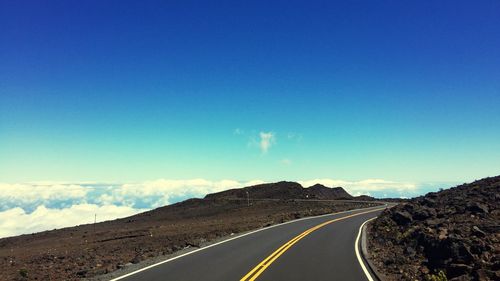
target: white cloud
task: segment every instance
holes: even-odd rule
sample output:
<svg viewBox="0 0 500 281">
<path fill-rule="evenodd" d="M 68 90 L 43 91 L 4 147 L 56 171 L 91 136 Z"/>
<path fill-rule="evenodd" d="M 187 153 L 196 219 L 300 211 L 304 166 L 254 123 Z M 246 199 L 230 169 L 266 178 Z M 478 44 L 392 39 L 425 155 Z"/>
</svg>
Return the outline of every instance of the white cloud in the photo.
<svg viewBox="0 0 500 281">
<path fill-rule="evenodd" d="M 125 206 L 115 206 L 111 205 L 99 206 L 92 204 L 80 204 L 71 206 L 70 208 L 58 209 L 47 208 L 43 205 L 38 206 L 34 212 L 28 214 L 23 209 L 19 207 L 0 212 L 0 237 L 5 237 L 32 233 L 41 231 L 78 225 L 83 224 L 93 223 L 95 214 L 97 214 L 97 221 L 99 222 L 129 216 L 146 210 L 135 209 Z"/>
<path fill-rule="evenodd" d="M 87 193 L 88 189 L 80 185 L 70 184 L 41 185 L 37 184 L 8 184 L 0 183 L 0 190 L 2 191 L 0 194 L 0 198 L 8 198 L 18 200 L 26 199 L 27 200 L 33 200 L 34 198 L 48 200 L 52 199 L 73 198 L 80 198 L 84 197 Z"/>
<path fill-rule="evenodd" d="M 207 194 L 233 188 L 243 187 L 246 183 L 233 180 L 229 180 L 211 181 L 203 179 L 177 180 L 158 179 L 160 180 L 150 181 L 134 184 L 126 184 L 122 185 L 118 188 L 114 188 L 111 192 L 103 194 L 99 198 L 99 202 L 104 203 L 113 203 L 126 202 L 126 205 L 130 205 L 138 198 L 151 198 L 151 207 L 157 207 L 174 203 L 170 198 L 197 197 L 203 197 Z"/>
<path fill-rule="evenodd" d="M 258 185 L 266 183 L 265 181 L 259 180 L 250 180 L 252 181 L 248 181 L 244 184 L 241 186 L 244 187 Z"/>
<path fill-rule="evenodd" d="M 0 211 L 4 211 L 11 208 L 20 207 L 26 211 L 31 212 L 38 206 L 43 205 L 52 208 L 62 208 L 84 203 L 103 205 L 109 204 L 134 207 L 139 204 L 141 208 L 147 207 L 152 208 L 169 204 L 186 198 L 195 197 L 204 197 L 206 194 L 244 186 L 249 183 L 232 180 L 225 180 L 213 181 L 201 179 L 178 180 L 161 179 L 139 183 L 97 185 L 99 184 L 84 185 L 63 183 L 48 183 L 14 184 L 0 183 Z"/>
<path fill-rule="evenodd" d="M 260 139 L 259 146 L 262 153 L 267 153 L 270 148 L 270 147 L 274 145 L 276 141 L 275 134 L 272 132 L 260 132 L 259 137 L 260 135 Z"/>
<path fill-rule="evenodd" d="M 86 198 L 90 189 L 80 185 L 72 184 L 54 184 L 50 185 L 32 184 L 10 184 L 0 183 L 0 203 L 8 202 L 11 205 L 24 205 L 37 203 L 38 204 L 44 204 L 55 201 L 66 201 L 68 200 L 80 202 Z"/>
<path fill-rule="evenodd" d="M 358 191 L 353 194 L 350 194 L 354 196 L 359 196 L 364 195 L 371 196 L 370 192 L 362 192 Z"/>
</svg>

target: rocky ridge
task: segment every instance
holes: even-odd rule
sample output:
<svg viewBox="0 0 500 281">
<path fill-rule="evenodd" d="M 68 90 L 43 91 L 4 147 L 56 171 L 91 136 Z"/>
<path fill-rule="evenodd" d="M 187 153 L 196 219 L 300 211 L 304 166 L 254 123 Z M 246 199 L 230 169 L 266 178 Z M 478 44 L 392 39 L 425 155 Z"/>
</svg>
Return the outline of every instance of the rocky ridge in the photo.
<svg viewBox="0 0 500 281">
<path fill-rule="evenodd" d="M 500 280 L 500 176 L 497 176 L 462 185 L 438 192 L 431 192 L 424 196 L 413 199 L 386 211 L 368 226 L 369 250 L 372 261 L 379 271 L 389 280 L 452 280 L 456 281 L 475 280 Z"/>
</svg>

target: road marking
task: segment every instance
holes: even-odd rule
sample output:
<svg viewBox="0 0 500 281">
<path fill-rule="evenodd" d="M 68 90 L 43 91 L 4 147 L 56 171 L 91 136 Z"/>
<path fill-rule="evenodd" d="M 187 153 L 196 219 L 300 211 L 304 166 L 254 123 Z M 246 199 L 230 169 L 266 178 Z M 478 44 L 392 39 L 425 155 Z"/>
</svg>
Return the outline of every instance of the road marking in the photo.
<svg viewBox="0 0 500 281">
<path fill-rule="evenodd" d="M 355 251 L 358 261 L 360 264 L 362 269 L 366 276 L 368 280 L 369 281 L 374 281 L 374 280 L 369 272 L 369 271 L 365 265 L 361 256 L 360 257 L 359 248 L 359 241 L 362 231 L 363 228 L 366 223 L 376 218 L 372 218 L 367 220 L 360 226 L 359 230 L 354 246 L 355 247 Z"/>
<path fill-rule="evenodd" d="M 174 257 L 145 267 L 123 275 L 110 280 L 111 281 L 117 281 L 138 273 L 152 268 L 162 264 L 167 263 L 188 255 L 193 254 L 197 252 L 202 251 L 221 244 L 253 234 L 262 231 L 292 223 L 299 222 L 299 221 L 313 219 L 328 216 L 336 215 L 353 212 L 360 210 L 376 208 L 380 208 L 380 206 L 373 207 L 363 208 L 349 210 L 340 212 L 320 215 L 316 216 L 306 217 L 294 220 L 289 221 L 282 223 L 259 229 L 242 234 L 213 244 L 182 254 Z"/>
<path fill-rule="evenodd" d="M 349 218 L 360 215 L 372 212 L 383 210 L 385 208 L 380 208 L 372 210 L 358 213 L 339 218 L 324 222 L 309 229 L 298 235 L 280 247 L 271 254 L 244 276 L 239 281 L 254 281 L 260 275 L 277 259 L 290 248 L 296 243 L 309 234 L 320 228 L 332 223 Z"/>
</svg>

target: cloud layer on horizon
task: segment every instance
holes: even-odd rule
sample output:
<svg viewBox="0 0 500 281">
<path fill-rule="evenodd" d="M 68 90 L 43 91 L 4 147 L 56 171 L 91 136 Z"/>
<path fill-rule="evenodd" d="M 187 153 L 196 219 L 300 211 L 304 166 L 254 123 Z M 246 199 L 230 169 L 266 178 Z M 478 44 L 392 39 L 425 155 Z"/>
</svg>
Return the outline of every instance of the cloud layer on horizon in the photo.
<svg viewBox="0 0 500 281">
<path fill-rule="evenodd" d="M 56 208 L 48 208 L 43 205 L 38 206 L 33 212 L 27 213 L 24 209 L 17 207 L 0 212 L 0 237 L 7 237 L 16 235 L 33 233 L 48 230 L 67 227 L 84 224 L 93 223 L 95 218 L 100 222 L 130 216 L 147 210 L 145 209 L 135 209 L 131 207 L 125 206 L 106 205 L 100 206 L 93 204 L 77 204 L 67 208 L 58 209 Z"/>
<path fill-rule="evenodd" d="M 138 183 L 112 184 L 80 183 L 82 184 L 41 182 L 37 183 L 11 184 L 0 183 L 0 237 L 30 233 L 92 222 L 94 214 L 98 214 L 98 221 L 114 219 L 129 216 L 143 211 L 178 202 L 190 198 L 202 198 L 207 194 L 225 190 L 264 183 L 262 180 L 243 181 L 229 180 L 212 181 L 204 179 L 172 180 L 165 179 Z M 309 180 L 297 181 L 305 187 L 319 183 L 331 187 L 343 186 L 350 194 L 357 196 L 363 194 L 380 197 L 412 197 L 428 191 L 429 187 L 423 189 L 423 185 L 390 181 L 379 179 L 371 179 L 356 181 L 338 180 L 325 178 Z M 434 185 L 431 189 L 438 190 Z"/>
</svg>

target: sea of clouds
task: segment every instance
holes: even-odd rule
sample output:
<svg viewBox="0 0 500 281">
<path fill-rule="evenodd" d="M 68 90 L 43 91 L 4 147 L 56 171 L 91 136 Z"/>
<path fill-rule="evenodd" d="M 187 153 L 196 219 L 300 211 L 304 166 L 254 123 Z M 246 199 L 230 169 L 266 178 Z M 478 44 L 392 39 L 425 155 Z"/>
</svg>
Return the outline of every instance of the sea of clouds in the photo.
<svg viewBox="0 0 500 281">
<path fill-rule="evenodd" d="M 5 237 L 90 223 L 94 222 L 96 215 L 98 222 L 124 217 L 191 198 L 201 198 L 210 193 L 263 183 L 261 180 L 245 181 L 226 180 L 214 181 L 204 179 L 174 180 L 161 179 L 139 183 L 117 184 L 87 183 L 57 183 L 45 182 L 14 184 L 0 183 L 0 237 Z M 307 187 L 319 183 L 330 187 L 343 186 L 351 195 L 360 195 L 364 194 L 379 197 L 411 197 L 439 188 L 434 185 L 421 185 L 375 179 L 371 179 L 359 181 L 349 181 L 329 179 L 312 179 L 298 182 Z"/>
</svg>

